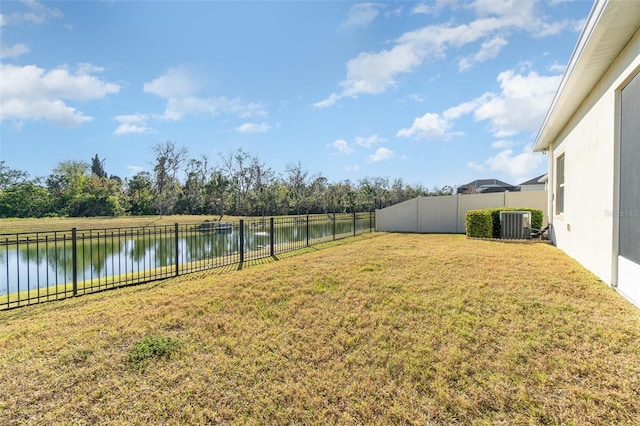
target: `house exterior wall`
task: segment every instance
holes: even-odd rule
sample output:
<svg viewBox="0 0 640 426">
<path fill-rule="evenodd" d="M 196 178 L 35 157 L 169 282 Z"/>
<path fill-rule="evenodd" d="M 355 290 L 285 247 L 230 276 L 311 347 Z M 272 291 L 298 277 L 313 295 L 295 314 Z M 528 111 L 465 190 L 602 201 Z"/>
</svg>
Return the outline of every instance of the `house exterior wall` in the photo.
<svg viewBox="0 0 640 426">
<path fill-rule="evenodd" d="M 549 216 L 553 225 L 552 240 L 558 247 L 577 260 L 608 284 L 616 284 L 618 239 L 617 235 L 618 193 L 617 158 L 619 146 L 619 94 L 621 89 L 640 70 L 640 33 L 636 33 L 576 112 L 555 141 L 549 147 Z M 565 160 L 564 213 L 558 214 L 555 205 L 558 189 L 557 159 L 564 154 Z"/>
</svg>

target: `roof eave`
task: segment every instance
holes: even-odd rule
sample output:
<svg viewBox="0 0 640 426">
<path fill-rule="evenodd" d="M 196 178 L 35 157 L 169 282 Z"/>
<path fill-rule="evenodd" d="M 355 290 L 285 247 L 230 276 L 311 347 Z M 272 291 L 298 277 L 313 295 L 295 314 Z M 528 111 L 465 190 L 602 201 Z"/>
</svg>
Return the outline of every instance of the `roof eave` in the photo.
<svg viewBox="0 0 640 426">
<path fill-rule="evenodd" d="M 560 84 L 534 143 L 533 152 L 548 151 L 550 144 L 554 141 L 573 115 L 606 72 L 619 53 L 637 30 L 637 26 L 631 28 L 625 27 L 615 31 L 608 31 L 612 22 L 617 22 L 616 17 L 627 16 L 633 20 L 638 17 L 637 5 L 632 2 L 609 0 L 596 0 L 591 10 L 582 32 L 575 47 Z M 611 42 L 615 44 L 616 49 L 610 49 Z M 603 49 L 607 51 L 608 55 L 603 55 Z"/>
</svg>

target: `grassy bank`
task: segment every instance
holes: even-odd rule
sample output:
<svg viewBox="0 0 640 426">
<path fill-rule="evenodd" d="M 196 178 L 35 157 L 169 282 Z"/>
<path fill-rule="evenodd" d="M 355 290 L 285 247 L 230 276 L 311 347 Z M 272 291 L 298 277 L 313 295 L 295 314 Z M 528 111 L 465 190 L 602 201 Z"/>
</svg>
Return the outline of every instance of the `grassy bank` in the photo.
<svg viewBox="0 0 640 426">
<path fill-rule="evenodd" d="M 0 424 L 28 423 L 113 424 L 448 424 L 640 424 L 640 312 L 557 249 L 542 243 L 519 244 L 469 240 L 462 236 L 371 234 L 293 256 L 237 270 L 186 276 L 157 283 L 0 313 Z"/>
<path fill-rule="evenodd" d="M 69 230 L 73 228 L 82 229 L 94 229 L 115 228 L 172 225 L 176 223 L 183 224 L 199 224 L 206 220 L 217 220 L 219 216 L 211 215 L 207 216 L 199 215 L 169 215 L 167 216 L 129 216 L 107 217 L 69 218 L 29 218 L 19 219 L 15 218 L 5 219 L 0 219 L 0 234 L 5 233 L 40 232 Z M 227 221 L 231 221 L 238 220 L 238 217 L 224 216 L 222 220 Z"/>
</svg>

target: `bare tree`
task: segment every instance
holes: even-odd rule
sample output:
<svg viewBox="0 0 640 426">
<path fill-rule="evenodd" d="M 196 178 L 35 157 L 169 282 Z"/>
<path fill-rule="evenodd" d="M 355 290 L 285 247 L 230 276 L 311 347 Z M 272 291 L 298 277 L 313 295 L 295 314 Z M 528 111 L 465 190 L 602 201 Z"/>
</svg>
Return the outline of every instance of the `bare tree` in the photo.
<svg viewBox="0 0 640 426">
<path fill-rule="evenodd" d="M 157 144 L 152 147 L 152 150 L 156 156 L 154 168 L 154 189 L 156 194 L 155 205 L 160 215 L 171 213 L 178 198 L 181 190 L 177 175 L 186 159 L 188 151 L 185 147 L 177 148 L 173 142 L 166 142 L 163 144 Z"/>
<path fill-rule="evenodd" d="M 200 159 L 191 159 L 186 164 L 186 179 L 181 200 L 182 207 L 181 211 L 193 214 L 203 214 L 206 206 L 205 189 L 205 185 L 208 180 L 210 171 L 207 157 L 203 155 Z"/>
<path fill-rule="evenodd" d="M 219 213 L 219 220 L 221 220 L 226 211 L 227 198 L 231 190 L 231 181 L 219 170 L 213 172 L 210 179 L 205 186 L 206 195 L 212 206 L 212 211 Z"/>
<path fill-rule="evenodd" d="M 302 168 L 301 162 L 294 164 L 289 164 L 286 169 L 286 181 L 289 192 L 289 199 L 290 205 L 296 212 L 296 214 L 301 214 L 301 210 L 306 210 L 308 213 L 308 172 Z"/>
</svg>

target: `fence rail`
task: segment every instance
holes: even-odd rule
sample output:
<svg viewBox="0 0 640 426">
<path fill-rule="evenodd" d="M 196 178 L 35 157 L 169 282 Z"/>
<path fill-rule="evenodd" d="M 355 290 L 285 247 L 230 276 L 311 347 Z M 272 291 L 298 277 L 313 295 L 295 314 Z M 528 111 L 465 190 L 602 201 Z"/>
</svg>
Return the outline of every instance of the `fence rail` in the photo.
<svg viewBox="0 0 640 426">
<path fill-rule="evenodd" d="M 245 220 L 233 222 L 210 222 L 199 225 L 175 225 L 132 228 L 114 228 L 26 233 L 0 234 L 0 271 L 4 272 L 0 277 L 0 310 L 8 309 L 92 293 L 114 288 L 143 283 L 268 257 L 325 242 L 369 232 L 375 229 L 374 212 L 366 213 L 292 216 Z"/>
</svg>

